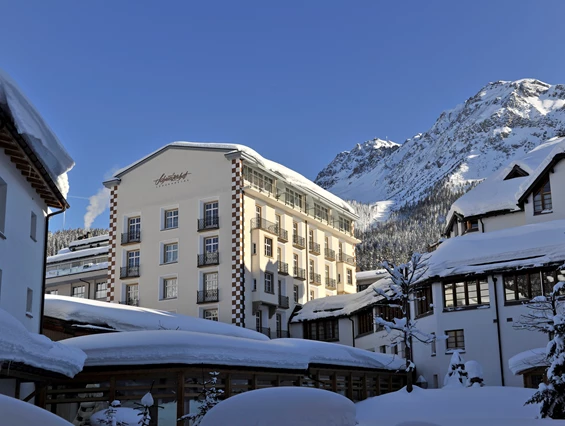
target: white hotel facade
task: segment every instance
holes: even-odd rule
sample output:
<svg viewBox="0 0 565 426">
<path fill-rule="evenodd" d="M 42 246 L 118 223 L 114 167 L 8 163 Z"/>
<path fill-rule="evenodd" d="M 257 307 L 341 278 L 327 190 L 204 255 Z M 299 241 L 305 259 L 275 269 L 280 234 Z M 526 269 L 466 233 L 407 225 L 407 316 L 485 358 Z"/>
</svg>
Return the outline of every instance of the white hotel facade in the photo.
<svg viewBox="0 0 565 426">
<path fill-rule="evenodd" d="M 295 307 L 315 298 L 355 292 L 355 245 L 359 242 L 353 235 L 353 223 L 357 216 L 349 205 L 295 172 L 263 158 L 253 150 L 240 145 L 177 142 L 166 146 L 122 170 L 103 184 L 111 190 L 108 300 L 220 321 L 258 330 L 272 337 L 287 337 L 288 320 Z"/>
</svg>

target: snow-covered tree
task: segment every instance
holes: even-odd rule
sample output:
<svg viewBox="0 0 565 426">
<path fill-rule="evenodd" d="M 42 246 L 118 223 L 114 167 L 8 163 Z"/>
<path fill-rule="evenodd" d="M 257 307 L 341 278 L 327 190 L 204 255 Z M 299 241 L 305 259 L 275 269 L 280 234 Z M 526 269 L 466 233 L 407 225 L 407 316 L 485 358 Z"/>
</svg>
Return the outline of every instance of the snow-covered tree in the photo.
<svg viewBox="0 0 565 426">
<path fill-rule="evenodd" d="M 142 426 L 149 426 L 151 419 L 150 413 L 150 409 L 154 404 L 154 400 L 150 391 L 143 396 L 141 400 L 138 408 L 140 411 L 139 416 L 140 414 L 141 418 L 138 424 Z"/>
<path fill-rule="evenodd" d="M 100 422 L 101 424 L 109 426 L 128 426 L 129 423 L 118 420 L 116 415 L 117 413 L 117 408 L 121 407 L 121 403 L 119 400 L 115 400 L 110 403 L 108 408 L 105 412 L 105 419 L 101 419 Z"/>
<path fill-rule="evenodd" d="M 466 386 L 467 382 L 467 373 L 465 370 L 465 362 L 461 356 L 459 351 L 455 350 L 452 355 L 448 369 L 448 370 L 444 378 L 444 386 L 452 386 L 461 387 Z"/>
<path fill-rule="evenodd" d="M 220 402 L 220 399 L 223 394 L 223 390 L 216 388 L 219 372 L 209 372 L 210 378 L 198 384 L 202 385 L 202 390 L 199 396 L 200 405 L 197 412 L 192 414 L 187 414 L 179 418 L 178 421 L 189 420 L 193 421 L 192 426 L 198 426 L 207 412 Z"/>
<path fill-rule="evenodd" d="M 465 362 L 465 370 L 467 374 L 467 378 L 466 387 L 480 387 L 484 386 L 484 380 L 482 367 L 477 361 L 472 360 Z"/>
<path fill-rule="evenodd" d="M 412 344 L 414 339 L 427 345 L 437 339 L 436 335 L 423 332 L 417 328 L 417 322 L 411 318 L 411 303 L 422 300 L 419 291 L 422 287 L 419 283 L 427 269 L 421 254 L 414 252 L 409 263 L 397 265 L 390 264 L 386 261 L 381 264 L 388 272 L 392 283 L 385 289 L 379 288 L 374 290 L 383 297 L 391 308 L 399 308 L 402 316 L 401 318 L 395 318 L 389 321 L 379 317 L 375 319 L 376 324 L 385 328 L 388 333 L 393 335 L 393 345 L 403 344 L 406 362 L 407 382 L 407 391 L 411 392 L 413 388 L 412 377 L 415 366 L 413 361 Z"/>
<path fill-rule="evenodd" d="M 517 325 L 518 328 L 538 331 L 548 334 L 551 339 L 546 349 L 549 366 L 546 373 L 547 383 L 541 383 L 537 391 L 527 403 L 540 403 L 540 418 L 565 419 L 565 314 L 562 299 L 565 288 L 565 271 L 561 270 L 558 276 L 558 281 L 548 295 L 535 297 L 527 304 L 530 309 L 529 313 L 523 316 Z M 547 277 L 550 281 L 553 277 Z"/>
</svg>

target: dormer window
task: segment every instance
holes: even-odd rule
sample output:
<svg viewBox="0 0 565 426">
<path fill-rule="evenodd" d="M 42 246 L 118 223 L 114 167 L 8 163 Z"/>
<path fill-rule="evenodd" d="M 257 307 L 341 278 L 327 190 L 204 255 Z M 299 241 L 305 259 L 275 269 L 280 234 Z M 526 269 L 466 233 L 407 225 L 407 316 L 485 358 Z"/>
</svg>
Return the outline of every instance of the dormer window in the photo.
<svg viewBox="0 0 565 426">
<path fill-rule="evenodd" d="M 517 165 L 515 165 L 511 171 L 509 173 L 504 179 L 504 180 L 508 180 L 516 178 L 529 176 L 529 174 Z"/>
<path fill-rule="evenodd" d="M 465 233 L 474 232 L 478 231 L 479 229 L 478 219 L 475 219 L 471 220 L 466 220 L 465 223 Z"/>
<path fill-rule="evenodd" d="M 544 214 L 548 213 L 552 213 L 552 205 L 551 190 L 549 176 L 547 176 L 545 180 L 541 182 L 533 194 L 534 206 L 534 215 Z"/>
</svg>

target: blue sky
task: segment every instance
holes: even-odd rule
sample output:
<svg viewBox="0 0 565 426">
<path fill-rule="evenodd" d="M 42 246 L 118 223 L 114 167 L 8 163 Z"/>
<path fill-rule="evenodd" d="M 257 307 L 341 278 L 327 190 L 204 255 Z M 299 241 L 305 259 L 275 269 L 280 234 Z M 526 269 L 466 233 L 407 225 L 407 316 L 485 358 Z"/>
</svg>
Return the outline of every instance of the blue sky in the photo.
<svg viewBox="0 0 565 426">
<path fill-rule="evenodd" d="M 70 174 L 70 209 L 65 217 L 65 227 L 82 226 L 88 197 L 96 193 L 107 174 L 174 140 L 235 142 L 250 146 L 268 158 L 282 163 L 312 179 L 338 153 L 376 136 L 400 142 L 429 128 L 442 111 L 464 101 L 490 81 L 534 77 L 550 83 L 565 83 L 565 50 L 559 16 L 565 16 L 565 2 L 558 0 L 541 2 L 512 0 L 460 2 L 434 1 L 284 1 L 128 1 L 24 0 L 2 4 L 0 66 L 17 80 L 77 162 Z M 93 226 L 107 227 L 107 212 L 98 217 Z M 55 229 L 64 225 L 60 216 L 51 225 Z"/>
</svg>

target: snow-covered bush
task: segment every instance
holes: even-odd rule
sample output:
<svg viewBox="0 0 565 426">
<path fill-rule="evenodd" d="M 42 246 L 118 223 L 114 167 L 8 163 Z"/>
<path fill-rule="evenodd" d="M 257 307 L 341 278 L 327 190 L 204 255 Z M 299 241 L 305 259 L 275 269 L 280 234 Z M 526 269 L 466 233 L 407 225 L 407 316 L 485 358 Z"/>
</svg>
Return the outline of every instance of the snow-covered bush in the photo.
<svg viewBox="0 0 565 426">
<path fill-rule="evenodd" d="M 453 352 L 447 372 L 444 378 L 444 387 L 462 387 L 466 386 L 467 380 L 467 373 L 465 370 L 465 362 L 457 350 Z"/>
<path fill-rule="evenodd" d="M 202 386 L 202 390 L 199 397 L 201 404 L 198 409 L 197 413 L 187 414 L 178 419 L 178 421 L 188 420 L 192 420 L 192 426 L 199 426 L 203 418 L 214 406 L 220 402 L 219 398 L 223 395 L 223 391 L 216 388 L 219 372 L 209 372 L 210 378 L 200 383 Z"/>
<path fill-rule="evenodd" d="M 142 398 L 138 408 L 141 412 L 139 414 L 141 418 L 138 424 L 142 426 L 149 426 L 151 419 L 150 413 L 150 409 L 154 404 L 154 400 L 152 396 L 151 392 L 147 392 Z"/>
<path fill-rule="evenodd" d="M 128 426 L 129 424 L 124 418 L 124 408 L 121 407 L 121 403 L 118 399 L 111 402 L 106 410 L 93 414 L 90 419 L 92 426 Z M 134 409 L 125 409 L 129 413 L 134 412 Z"/>
<path fill-rule="evenodd" d="M 482 367 L 477 361 L 472 360 L 465 362 L 464 368 L 467 374 L 467 379 L 466 386 L 469 387 L 473 386 L 478 387 L 484 386 L 484 380 Z"/>
<path fill-rule="evenodd" d="M 199 426 L 312 426 L 316 425 L 331 426 L 356 426 L 356 411 L 355 404 L 345 397 L 333 392 L 316 388 L 298 387 L 274 387 L 250 391 L 233 396 L 221 402 L 209 411 L 204 417 Z"/>
</svg>

